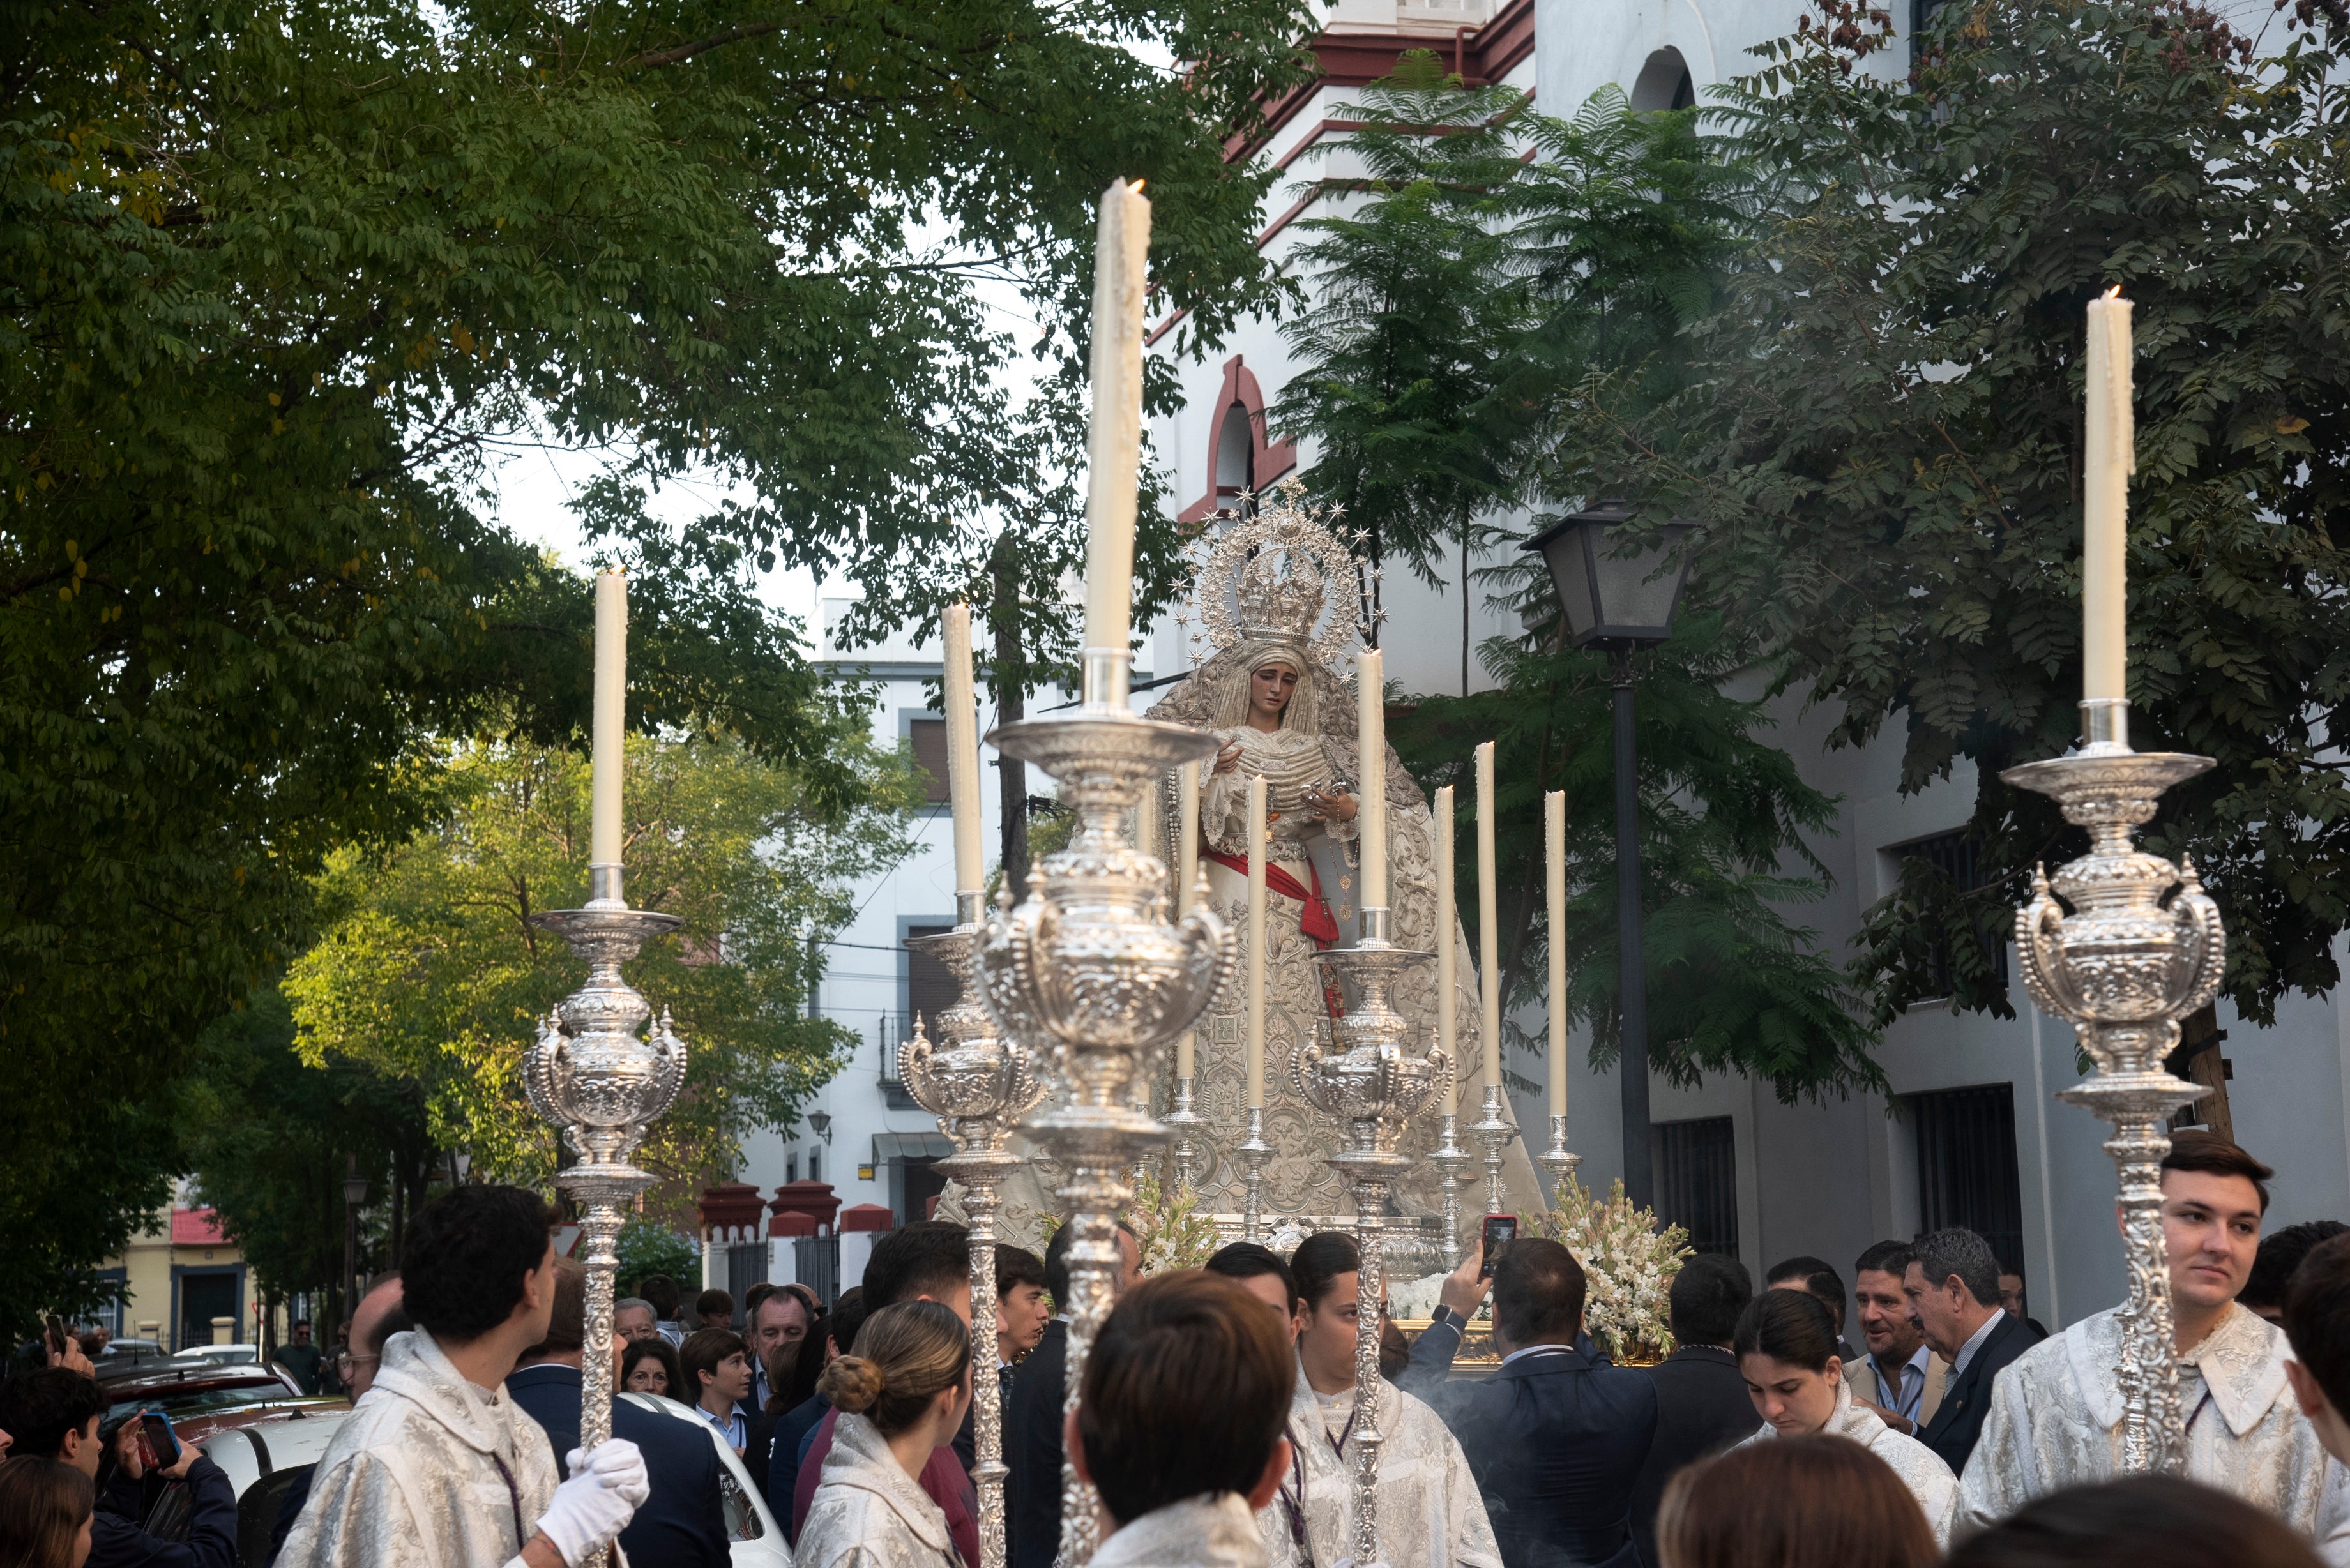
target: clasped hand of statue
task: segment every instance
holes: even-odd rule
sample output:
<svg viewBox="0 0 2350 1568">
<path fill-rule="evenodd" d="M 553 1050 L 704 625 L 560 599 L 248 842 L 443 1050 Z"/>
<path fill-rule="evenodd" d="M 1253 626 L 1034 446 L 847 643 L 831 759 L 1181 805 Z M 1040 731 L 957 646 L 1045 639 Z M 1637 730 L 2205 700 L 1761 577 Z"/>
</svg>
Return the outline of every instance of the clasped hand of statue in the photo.
<svg viewBox="0 0 2350 1568">
<path fill-rule="evenodd" d="M 1303 792 L 1303 798 L 1309 805 L 1304 815 L 1315 820 L 1352 822 L 1357 814 L 1358 803 L 1353 795 L 1342 794 L 1326 794 L 1319 790 L 1308 789 Z M 1238 742 L 1228 743 L 1218 753 L 1211 770 L 1213 774 L 1224 774 L 1236 771 L 1243 751 Z"/>
</svg>

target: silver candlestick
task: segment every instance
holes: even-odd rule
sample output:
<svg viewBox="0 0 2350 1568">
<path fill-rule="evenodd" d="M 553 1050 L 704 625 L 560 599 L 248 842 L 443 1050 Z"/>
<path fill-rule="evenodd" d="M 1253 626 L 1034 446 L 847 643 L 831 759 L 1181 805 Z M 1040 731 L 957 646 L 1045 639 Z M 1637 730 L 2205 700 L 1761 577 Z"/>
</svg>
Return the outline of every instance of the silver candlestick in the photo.
<svg viewBox="0 0 2350 1568">
<path fill-rule="evenodd" d="M 1262 1189 L 1264 1168 L 1274 1150 L 1263 1137 L 1263 1112 L 1261 1106 L 1248 1110 L 1245 1138 L 1234 1150 L 1242 1158 L 1243 1169 L 1243 1240 L 1261 1244 L 1265 1241 Z"/>
<path fill-rule="evenodd" d="M 1568 1117 L 1563 1114 L 1549 1116 L 1550 1129 L 1549 1145 L 1534 1158 L 1550 1175 L 1550 1192 L 1545 1195 L 1555 1208 L 1557 1196 L 1582 1162 L 1582 1157 L 1567 1147 Z"/>
<path fill-rule="evenodd" d="M 2225 939 L 2217 907 L 2200 887 L 2190 860 L 2178 866 L 2134 848 L 2132 831 L 2152 818 L 2163 791 L 2213 766 L 2211 759 L 2178 753 L 2135 753 L 2126 743 L 2126 701 L 2098 700 L 2082 703 L 2088 742 L 2077 753 L 2007 770 L 2002 781 L 2054 797 L 2067 821 L 2090 831 L 2091 852 L 2049 875 L 2036 867 L 2032 901 L 2017 914 L 2016 942 L 2024 984 L 2043 1011 L 2071 1021 L 2097 1073 L 2089 1080 L 2059 1095 L 2113 1125 L 2114 1135 L 2104 1146 L 2117 1166 L 2129 1293 L 2119 1316 L 2125 1471 L 2177 1470 L 2184 1452 L 2166 1243 L 2161 1219 L 2160 1161 L 2168 1154 L 2168 1117 L 2210 1091 L 2169 1074 L 2165 1063 L 2179 1039 L 2179 1020 L 2210 1002 L 2224 968 Z"/>
<path fill-rule="evenodd" d="M 1409 969 L 1434 961 L 1433 953 L 1398 950 L 1388 943 L 1388 909 L 1362 907 L 1358 945 L 1316 955 L 1319 962 L 1359 999 L 1332 1027 L 1332 1047 L 1326 1051 L 1318 1040 L 1304 1044 L 1293 1063 L 1293 1080 L 1303 1097 L 1339 1123 L 1345 1145 L 1326 1161 L 1351 1187 L 1356 1210 L 1358 1269 L 1356 1398 L 1350 1441 L 1355 1447 L 1356 1505 L 1352 1555 L 1357 1564 L 1382 1563 L 1378 1520 L 1378 1472 L 1383 1437 L 1378 1426 L 1381 1304 L 1384 1295 L 1384 1214 L 1393 1183 L 1412 1163 L 1396 1148 L 1409 1119 L 1423 1108 L 1443 1083 L 1451 1064 L 1441 1047 L 1414 1057 L 1404 1049 L 1412 1027 L 1389 1003 L 1389 991 Z"/>
<path fill-rule="evenodd" d="M 1194 1109 L 1194 1079 L 1187 1076 L 1175 1079 L 1171 1109 L 1161 1124 L 1172 1134 L 1171 1152 L 1175 1182 L 1179 1189 L 1195 1186 L 1200 1148 L 1196 1140 L 1201 1128 L 1206 1127 L 1206 1119 Z"/>
<path fill-rule="evenodd" d="M 1462 1251 L 1460 1231 L 1461 1175 L 1473 1162 L 1473 1157 L 1460 1144 L 1454 1064 L 1448 1060 L 1440 1093 L 1442 1106 L 1438 1147 L 1429 1156 L 1429 1163 L 1440 1172 L 1442 1199 L 1442 1233 L 1440 1254 L 1448 1273 L 1460 1263 Z"/>
<path fill-rule="evenodd" d="M 1012 909 L 1007 888 L 979 936 L 979 961 L 985 999 L 999 1025 L 1035 1051 L 1050 1050 L 1061 1099 L 1026 1125 L 1068 1173 L 1058 1194 L 1070 1210 L 1066 1404 L 1074 1409 L 1087 1354 L 1110 1308 L 1120 1267 L 1116 1219 L 1132 1198 L 1129 1168 L 1139 1153 L 1165 1140 L 1165 1129 L 1131 1102 L 1148 1054 L 1188 1028 L 1230 978 L 1237 942 L 1201 889 L 1189 914 L 1170 924 L 1167 866 L 1133 845 L 1127 826 L 1135 805 L 1168 769 L 1213 753 L 1218 743 L 1210 733 L 1136 717 L 1128 706 L 1129 652 L 1089 648 L 1083 652 L 1082 705 L 1076 717 L 1032 720 L 997 730 L 990 740 L 1003 755 L 1036 763 L 1055 778 L 1077 821 L 1066 846 L 1032 869 L 1025 900 Z M 1062 1563 L 1074 1568 L 1090 1556 L 1094 1533 L 1093 1497 L 1065 1466 Z"/>
<path fill-rule="evenodd" d="M 1518 1131 L 1504 1116 L 1503 1088 L 1497 1084 L 1484 1085 L 1481 1117 L 1465 1130 L 1482 1147 L 1485 1174 L 1484 1214 L 1504 1213 L 1503 1153 Z"/>
<path fill-rule="evenodd" d="M 941 1130 L 956 1144 L 955 1155 L 936 1164 L 938 1171 L 961 1184 L 968 1230 L 973 1367 L 973 1430 L 982 1568 L 1002 1568 L 1006 1560 L 1000 1379 L 993 1375 L 998 1348 L 995 1221 L 1002 1181 L 1025 1163 L 1006 1147 L 1011 1127 L 1038 1104 L 1046 1087 L 1025 1046 L 995 1030 L 977 985 L 975 940 L 981 929 L 982 892 L 972 889 L 957 892 L 958 924 L 951 931 L 909 940 L 908 947 L 934 955 L 951 970 L 960 985 L 957 1001 L 938 1015 L 936 1039 L 927 1036 L 918 1018 L 915 1037 L 899 1050 L 899 1075 L 915 1102 L 938 1117 Z"/>
<path fill-rule="evenodd" d="M 665 1008 L 649 1039 L 639 1035 L 651 1017 L 651 1006 L 622 977 L 619 966 L 636 958 L 645 941 L 680 928 L 681 917 L 626 907 L 619 865 L 598 864 L 590 868 L 591 900 L 584 909 L 543 912 L 530 918 L 535 925 L 560 935 L 590 969 L 586 981 L 540 1023 L 535 1044 L 524 1054 L 523 1078 L 533 1106 L 570 1145 L 577 1158 L 555 1178 L 579 1206 L 586 1292 L 579 1446 L 589 1451 L 610 1437 L 613 1393 L 612 1319 L 618 1262 L 617 1238 L 638 1195 L 659 1180 L 629 1161 L 650 1127 L 671 1106 L 682 1079 L 687 1054 Z"/>
</svg>

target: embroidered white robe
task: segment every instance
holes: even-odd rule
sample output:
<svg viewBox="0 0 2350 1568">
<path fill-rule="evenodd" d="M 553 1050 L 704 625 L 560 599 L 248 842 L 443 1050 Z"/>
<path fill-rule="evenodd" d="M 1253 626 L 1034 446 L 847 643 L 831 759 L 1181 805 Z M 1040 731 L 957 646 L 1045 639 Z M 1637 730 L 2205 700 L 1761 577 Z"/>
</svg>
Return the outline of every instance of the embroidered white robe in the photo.
<svg viewBox="0 0 2350 1568">
<path fill-rule="evenodd" d="M 1426 1403 L 1383 1379 L 1378 1418 L 1384 1438 L 1379 1455 L 1378 1522 L 1383 1558 L 1388 1568 L 1502 1568 L 1501 1556 L 1477 1483 L 1457 1438 Z M 1351 1388 L 1328 1401 L 1319 1398 L 1300 1373 L 1286 1431 L 1294 1449 L 1292 1465 L 1274 1501 L 1257 1516 L 1259 1532 L 1274 1568 L 1328 1568 L 1353 1556 L 1356 1451 L 1348 1435 L 1354 1401 Z M 1305 1542 L 1297 1541 L 1301 1521 Z"/>
<path fill-rule="evenodd" d="M 1854 1439 L 1884 1461 L 1898 1475 L 1918 1502 L 1939 1546 L 1947 1547 L 1958 1508 L 1959 1483 L 1941 1457 L 1915 1438 L 1892 1429 L 1874 1412 L 1853 1402 L 1851 1383 L 1839 1381 L 1835 1409 L 1823 1430 Z M 1768 1440 L 1777 1436 L 1777 1429 L 1767 1423 L 1739 1446 Z"/>
</svg>

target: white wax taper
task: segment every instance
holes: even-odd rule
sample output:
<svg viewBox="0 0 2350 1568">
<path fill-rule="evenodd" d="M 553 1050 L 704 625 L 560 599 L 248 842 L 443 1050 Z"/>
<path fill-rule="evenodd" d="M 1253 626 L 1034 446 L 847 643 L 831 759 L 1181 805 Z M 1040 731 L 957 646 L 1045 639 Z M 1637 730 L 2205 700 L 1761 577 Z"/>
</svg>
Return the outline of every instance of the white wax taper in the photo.
<svg viewBox="0 0 2350 1568">
<path fill-rule="evenodd" d="M 1244 1056 L 1247 1084 L 1247 1109 L 1261 1109 L 1264 1103 L 1264 1055 L 1266 1012 L 1266 917 L 1267 784 L 1263 774 L 1252 775 L 1248 784 L 1249 836 L 1247 1020 Z"/>
<path fill-rule="evenodd" d="M 2118 699 L 2126 697 L 2126 546 L 2128 476 L 2135 472 L 2132 364 L 2132 301 L 2118 296 L 2118 289 L 2088 304 L 2085 388 L 2083 610 L 2084 619 L 2084 697 Z"/>
<path fill-rule="evenodd" d="M 591 742 L 591 864 L 619 865 L 623 856 L 622 812 L 625 758 L 626 648 L 628 617 L 626 576 L 616 569 L 600 572 L 596 579 L 594 661 Z"/>
<path fill-rule="evenodd" d="M 1494 742 L 1478 744 L 1474 752 L 1477 807 L 1478 890 L 1481 944 L 1481 981 L 1482 1084 L 1498 1086 L 1502 1082 L 1494 795 Z"/>
<path fill-rule="evenodd" d="M 1196 761 L 1182 764 L 1179 772 L 1179 843 L 1177 846 L 1177 911 L 1179 918 L 1190 912 L 1199 865 L 1201 763 Z M 1177 1077 L 1189 1079 L 1195 1075 L 1196 1052 L 1194 1033 L 1188 1029 L 1177 1039 Z"/>
<path fill-rule="evenodd" d="M 1382 654 L 1374 649 L 1357 654 L 1358 738 L 1361 778 L 1358 797 L 1358 815 L 1362 882 L 1358 902 L 1361 907 L 1388 908 L 1388 850 Z"/>
<path fill-rule="evenodd" d="M 1139 188 L 1115 180 L 1100 198 L 1089 365 L 1092 401 L 1089 424 L 1085 648 L 1125 650 L 1129 647 L 1133 560 L 1142 407 L 1142 343 L 1150 209 Z"/>
<path fill-rule="evenodd" d="M 1435 857 L 1438 900 L 1437 940 L 1438 1044 L 1447 1059 L 1455 1063 L 1454 1084 L 1459 1084 L 1457 1044 L 1457 902 L 1454 882 L 1454 787 L 1447 784 L 1434 793 Z M 1453 1108 L 1450 1102 L 1440 1108 L 1448 1112 Z"/>
<path fill-rule="evenodd" d="M 948 606 L 942 618 L 944 651 L 942 691 L 945 717 L 956 888 L 959 892 L 982 889 L 984 881 L 983 849 L 970 607 L 962 602 Z"/>
<path fill-rule="evenodd" d="M 1549 1115 L 1555 1116 L 1566 1116 L 1568 1103 L 1565 1044 L 1566 1034 L 1565 961 L 1563 915 L 1565 899 L 1565 792 L 1548 792 L 1544 798 L 1546 916 L 1548 971 L 1547 1060 Z"/>
</svg>

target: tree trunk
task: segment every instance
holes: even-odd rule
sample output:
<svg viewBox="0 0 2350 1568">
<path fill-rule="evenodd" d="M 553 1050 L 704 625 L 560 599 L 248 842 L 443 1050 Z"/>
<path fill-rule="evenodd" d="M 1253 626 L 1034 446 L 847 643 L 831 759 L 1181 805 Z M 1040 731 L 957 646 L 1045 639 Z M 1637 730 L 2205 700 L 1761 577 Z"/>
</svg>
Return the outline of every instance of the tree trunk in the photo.
<svg viewBox="0 0 2350 1568">
<path fill-rule="evenodd" d="M 1024 714 L 1023 682 L 1024 675 L 1019 618 L 1020 594 L 1017 569 L 1007 535 L 998 540 L 993 565 L 995 593 L 992 607 L 995 638 L 993 680 L 999 728 L 1020 720 Z M 1027 872 L 1026 763 L 1000 756 L 996 760 L 999 772 L 1003 885 L 1015 901 L 1022 898 Z"/>
</svg>

